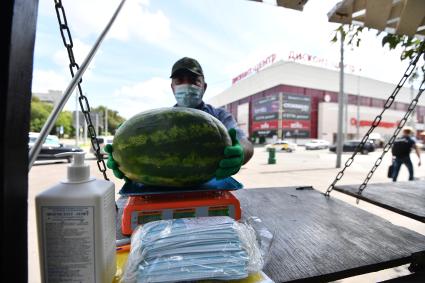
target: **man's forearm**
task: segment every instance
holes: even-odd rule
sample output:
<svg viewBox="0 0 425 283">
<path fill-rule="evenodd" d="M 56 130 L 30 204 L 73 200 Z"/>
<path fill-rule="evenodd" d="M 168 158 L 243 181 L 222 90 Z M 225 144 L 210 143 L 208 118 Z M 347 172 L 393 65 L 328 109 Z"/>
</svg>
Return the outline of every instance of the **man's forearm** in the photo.
<svg viewBox="0 0 425 283">
<path fill-rule="evenodd" d="M 241 140 L 240 138 L 240 143 L 243 149 L 244 153 L 244 159 L 243 164 L 245 164 L 250 160 L 253 155 L 253 147 L 252 143 L 248 140 L 244 138 L 242 138 Z"/>
</svg>

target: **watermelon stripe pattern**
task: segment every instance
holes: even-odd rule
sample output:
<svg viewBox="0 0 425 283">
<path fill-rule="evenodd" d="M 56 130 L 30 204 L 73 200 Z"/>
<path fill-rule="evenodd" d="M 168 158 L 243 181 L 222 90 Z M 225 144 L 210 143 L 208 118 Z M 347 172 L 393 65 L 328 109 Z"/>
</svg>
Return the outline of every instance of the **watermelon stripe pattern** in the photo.
<svg viewBox="0 0 425 283">
<path fill-rule="evenodd" d="M 196 109 L 177 107 L 171 108 L 161 108 L 140 113 L 127 121 L 117 130 L 113 143 L 113 157 L 119 165 L 119 169 L 130 179 L 147 185 L 156 186 L 183 187 L 199 185 L 212 179 L 220 161 L 224 158 L 224 147 L 231 145 L 231 140 L 225 127 L 219 120 L 207 113 Z"/>
</svg>

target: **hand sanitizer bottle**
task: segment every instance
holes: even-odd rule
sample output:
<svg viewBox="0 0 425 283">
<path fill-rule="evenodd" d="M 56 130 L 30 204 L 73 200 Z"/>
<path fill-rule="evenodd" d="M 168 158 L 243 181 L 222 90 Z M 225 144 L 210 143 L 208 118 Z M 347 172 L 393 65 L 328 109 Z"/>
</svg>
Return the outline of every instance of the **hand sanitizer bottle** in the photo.
<svg viewBox="0 0 425 283">
<path fill-rule="evenodd" d="M 59 183 L 36 196 L 36 208 L 39 248 L 40 262 L 42 282 L 112 282 L 116 271 L 115 242 L 116 238 L 115 213 L 115 188 L 114 183 L 104 180 L 100 180 L 90 177 L 90 167 L 84 163 L 85 152 L 73 152 L 60 154 L 62 156 L 73 155 L 73 162 L 68 166 L 67 179 Z"/>
</svg>

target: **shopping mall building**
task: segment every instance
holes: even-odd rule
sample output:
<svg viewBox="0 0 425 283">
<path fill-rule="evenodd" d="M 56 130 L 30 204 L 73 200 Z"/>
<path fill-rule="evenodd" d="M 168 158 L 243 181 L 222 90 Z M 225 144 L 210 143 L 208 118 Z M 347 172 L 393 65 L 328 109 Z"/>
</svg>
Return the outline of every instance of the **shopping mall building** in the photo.
<svg viewBox="0 0 425 283">
<path fill-rule="evenodd" d="M 245 73 L 234 79 L 231 87 L 207 101 L 215 107 L 224 107 L 233 114 L 241 128 L 250 137 L 287 138 L 304 140 L 310 138 L 324 139 L 334 144 L 336 138 L 338 118 L 339 71 L 290 61 L 281 60 L 258 72 L 254 72 L 249 76 Z M 346 112 L 344 119 L 347 123 L 344 129 L 347 139 L 361 138 L 367 132 L 376 116 L 382 111 L 387 99 L 395 89 L 396 85 L 352 74 L 344 74 L 344 90 L 347 95 L 345 104 Z M 395 101 L 390 109 L 386 110 L 379 126 L 374 132 L 380 134 L 382 138 L 387 139 L 392 135 L 399 121 L 404 117 L 412 97 L 416 97 L 417 91 L 406 87 L 401 89 Z M 412 122 L 418 135 L 425 130 L 424 124 L 425 108 L 424 99 L 420 99 Z"/>
</svg>

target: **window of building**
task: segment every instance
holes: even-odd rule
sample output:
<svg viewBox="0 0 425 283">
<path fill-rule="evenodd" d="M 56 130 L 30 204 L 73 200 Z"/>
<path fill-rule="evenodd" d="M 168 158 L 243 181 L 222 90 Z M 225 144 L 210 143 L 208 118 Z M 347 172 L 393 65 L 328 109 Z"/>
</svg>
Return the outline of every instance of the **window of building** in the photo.
<svg viewBox="0 0 425 283">
<path fill-rule="evenodd" d="M 372 107 L 383 108 L 385 103 L 384 100 L 380 99 L 371 98 L 371 105 Z"/>
</svg>

